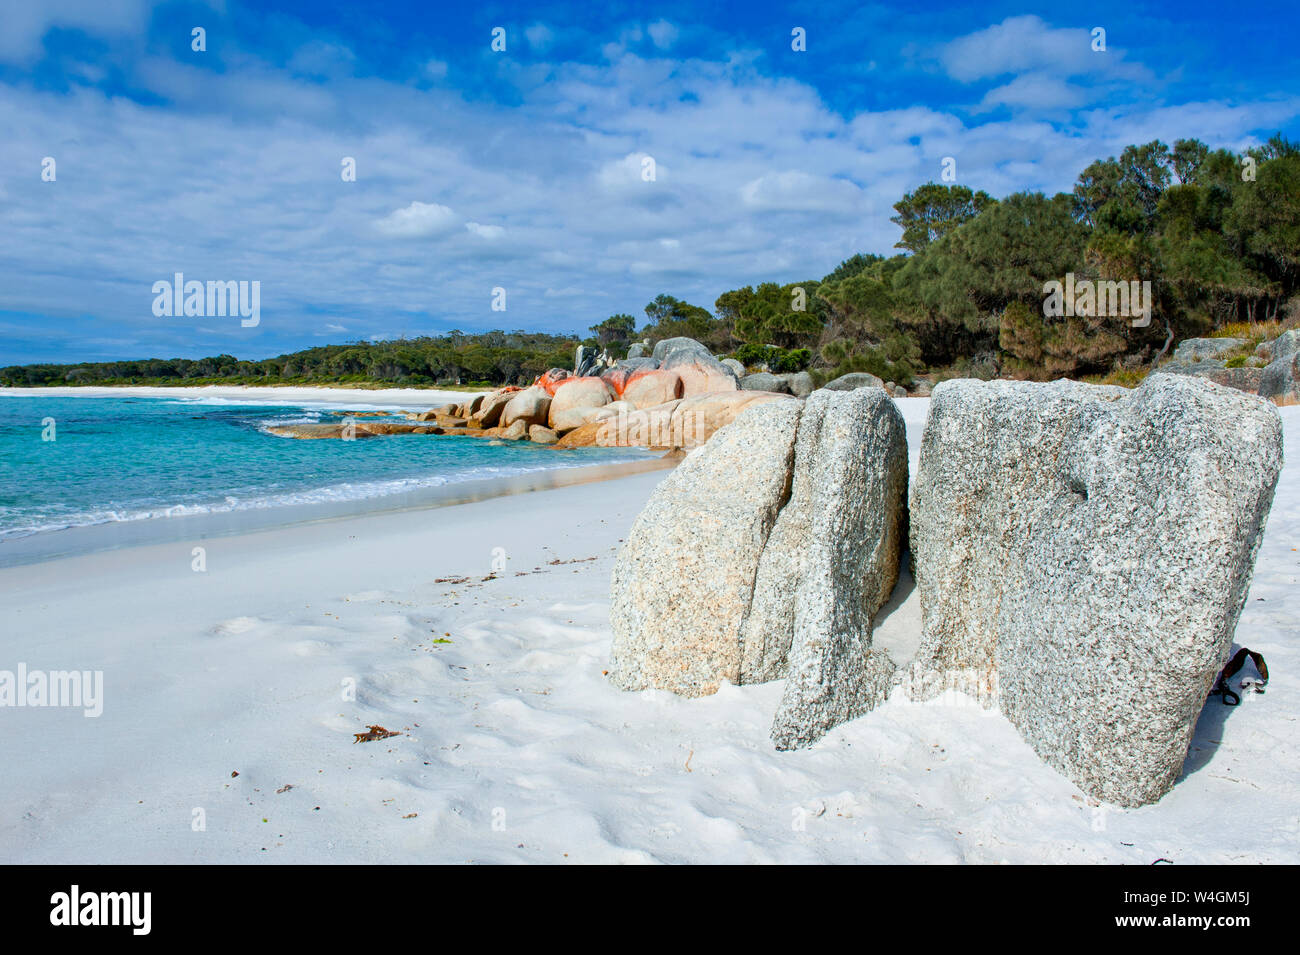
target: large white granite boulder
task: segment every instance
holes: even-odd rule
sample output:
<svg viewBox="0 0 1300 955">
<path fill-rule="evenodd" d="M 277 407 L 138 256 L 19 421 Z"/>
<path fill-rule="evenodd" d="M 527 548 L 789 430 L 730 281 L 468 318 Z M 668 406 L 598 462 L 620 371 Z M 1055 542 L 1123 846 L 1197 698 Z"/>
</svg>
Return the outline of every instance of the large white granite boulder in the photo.
<svg viewBox="0 0 1300 955">
<path fill-rule="evenodd" d="M 911 500 L 911 544 L 924 624 L 922 646 L 904 684 L 914 697 L 926 698 L 948 687 L 979 688 L 998 705 L 1039 755 L 1093 797 L 1129 807 L 1154 802 L 1171 789 L 1181 769 L 1198 714 L 1230 649 L 1282 461 L 1282 431 L 1277 411 L 1261 399 L 1189 376 L 1153 375 L 1134 391 L 1062 381 L 1053 383 L 950 381 L 935 387 Z"/>
<path fill-rule="evenodd" d="M 884 697 L 894 665 L 870 647 L 871 618 L 893 590 L 905 531 L 907 457 L 902 416 L 880 388 L 849 393 L 818 393 L 805 404 L 789 397 L 744 391 L 733 398 L 756 402 L 694 452 L 659 486 L 634 526 L 615 566 L 611 615 L 615 634 L 612 658 L 613 682 L 627 689 L 654 687 L 692 696 L 714 693 L 723 680 L 751 684 L 790 675 L 772 733 L 781 749 L 812 743 L 832 726 L 868 710 Z M 677 401 L 674 418 L 688 416 L 694 403 L 702 413 L 728 396 L 714 395 Z"/>
<path fill-rule="evenodd" d="M 638 517 L 618 557 L 613 574 L 611 616 L 614 634 L 610 680 L 629 691 L 657 687 L 691 697 L 715 693 L 723 680 L 738 682 L 740 662 L 740 627 L 750 599 L 759 558 L 786 494 L 800 403 L 785 399 L 751 408 L 713 436 L 707 446 L 690 455 L 659 485 Z"/>
</svg>

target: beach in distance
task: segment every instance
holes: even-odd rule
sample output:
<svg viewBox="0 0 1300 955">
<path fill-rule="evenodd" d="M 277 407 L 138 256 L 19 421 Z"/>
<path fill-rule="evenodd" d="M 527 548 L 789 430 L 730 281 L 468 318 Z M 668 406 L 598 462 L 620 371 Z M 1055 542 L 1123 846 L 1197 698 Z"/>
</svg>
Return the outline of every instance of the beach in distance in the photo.
<svg viewBox="0 0 1300 955">
<path fill-rule="evenodd" d="M 1132 811 L 1096 803 L 1040 760 L 1005 718 L 956 693 L 922 705 L 898 695 L 805 751 L 776 752 L 767 736 L 781 685 L 724 686 L 717 694 L 693 700 L 655 689 L 629 695 L 609 684 L 610 572 L 632 523 L 667 470 L 437 507 L 339 517 L 202 540 L 154 543 L 0 569 L 0 619 L 10 659 L 33 671 L 94 671 L 103 675 L 97 716 L 75 708 L 10 708 L 0 746 L 0 764 L 24 767 L 7 780 L 0 849 L 4 862 L 982 862 L 1227 863 L 1300 861 L 1300 796 L 1295 789 L 1299 654 L 1288 634 L 1299 614 L 1300 409 L 1283 407 L 1287 458 L 1236 641 L 1264 653 L 1276 674 L 1266 696 L 1230 709 L 1211 699 L 1200 719 L 1181 780 L 1160 803 Z M 875 642 L 902 656 L 913 647 L 920 620 L 905 581 L 876 624 Z M 913 474 L 929 400 L 900 398 Z M 367 739 L 373 726 L 398 735 Z"/>
<path fill-rule="evenodd" d="M 272 386 L 222 385 L 192 386 L 128 386 L 62 386 L 33 388 L 13 387 L 0 388 L 0 396 L 27 397 L 135 397 L 222 400 L 236 402 L 265 402 L 269 404 L 303 402 L 360 410 L 365 407 L 422 409 L 464 399 L 480 392 L 431 388 L 356 388 L 322 385 L 300 386 L 292 385 Z"/>
</svg>

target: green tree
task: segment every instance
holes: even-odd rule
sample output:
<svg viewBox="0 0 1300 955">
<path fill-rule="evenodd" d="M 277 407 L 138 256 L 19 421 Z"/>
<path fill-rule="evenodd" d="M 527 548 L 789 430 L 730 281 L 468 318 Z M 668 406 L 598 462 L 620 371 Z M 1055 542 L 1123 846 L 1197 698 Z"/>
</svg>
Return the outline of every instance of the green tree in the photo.
<svg viewBox="0 0 1300 955">
<path fill-rule="evenodd" d="M 689 337 L 700 341 L 716 351 L 729 351 L 732 344 L 727 325 L 715 319 L 707 309 L 689 303 L 666 294 L 660 294 L 645 307 L 648 324 L 642 329 L 641 335 L 654 341 L 675 337 Z"/>
<path fill-rule="evenodd" d="M 1157 140 L 1146 144 L 1126 146 L 1119 157 L 1095 161 L 1085 168 L 1074 187 L 1075 210 L 1078 217 L 1091 226 L 1129 233 L 1151 230 L 1161 196 L 1170 182 L 1173 157 L 1165 144 Z M 1186 163 L 1195 152 L 1194 147 L 1185 147 L 1183 159 Z"/>
<path fill-rule="evenodd" d="M 1205 161 L 1209 153 L 1208 147 L 1197 139 L 1180 139 L 1175 141 L 1173 150 L 1171 154 L 1171 162 L 1174 174 L 1180 184 L 1195 184 L 1200 167 Z"/>
<path fill-rule="evenodd" d="M 946 235 L 963 223 L 972 219 L 995 201 L 984 191 L 975 192 L 964 186 L 927 183 L 893 204 L 897 214 L 890 219 L 904 230 L 902 237 L 895 247 L 917 252 Z"/>
<path fill-rule="evenodd" d="M 625 345 L 635 333 L 635 319 L 632 315 L 622 313 L 611 316 L 600 323 L 590 327 L 590 331 L 594 333 L 600 346 Z"/>
<path fill-rule="evenodd" d="M 824 326 L 825 304 L 817 297 L 818 281 L 808 280 L 782 286 L 771 282 L 726 292 L 717 299 L 715 305 L 720 321 L 728 327 L 731 337 L 743 343 L 772 344 L 784 349 L 804 347 L 815 343 Z"/>
</svg>

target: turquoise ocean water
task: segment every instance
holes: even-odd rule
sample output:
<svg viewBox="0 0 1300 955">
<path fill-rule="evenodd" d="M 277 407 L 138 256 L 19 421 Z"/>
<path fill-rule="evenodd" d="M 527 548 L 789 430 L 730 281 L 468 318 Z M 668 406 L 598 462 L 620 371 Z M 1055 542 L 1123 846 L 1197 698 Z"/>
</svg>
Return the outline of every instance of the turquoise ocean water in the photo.
<svg viewBox="0 0 1300 955">
<path fill-rule="evenodd" d="M 584 449 L 560 451 L 532 444 L 425 435 L 389 436 L 350 441 L 289 439 L 266 432 L 269 425 L 338 420 L 325 404 L 268 405 L 214 398 L 0 396 L 0 544 L 77 527 L 163 520 L 173 517 L 279 509 L 287 524 L 294 520 L 295 506 L 355 502 L 358 511 L 381 504 L 383 498 L 455 483 L 513 476 L 546 469 L 567 468 L 647 458 L 647 452 L 624 449 Z M 54 441 L 41 440 L 49 419 L 53 419 Z M 332 407 L 365 410 L 355 403 Z"/>
</svg>

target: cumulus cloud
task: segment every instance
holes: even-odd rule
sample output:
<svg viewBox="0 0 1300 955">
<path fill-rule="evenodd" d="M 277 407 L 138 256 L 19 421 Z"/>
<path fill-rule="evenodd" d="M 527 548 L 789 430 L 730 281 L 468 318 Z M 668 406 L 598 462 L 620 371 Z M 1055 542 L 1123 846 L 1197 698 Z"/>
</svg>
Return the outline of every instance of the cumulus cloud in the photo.
<svg viewBox="0 0 1300 955">
<path fill-rule="evenodd" d="M 991 90 L 984 95 L 978 107 L 978 111 L 986 111 L 1001 106 L 1017 109 L 1033 109 L 1058 111 L 1074 109 L 1093 101 L 1100 94 L 1057 76 L 1041 72 L 1034 72 L 1018 76 L 1010 82 Z"/>
<path fill-rule="evenodd" d="M 457 217 L 450 208 L 441 204 L 413 201 L 407 207 L 395 210 L 375 223 L 376 230 L 382 234 L 394 238 L 422 238 L 449 232 L 457 223 Z"/>
<path fill-rule="evenodd" d="M 1109 71 L 1131 78 L 1149 75 L 1142 67 L 1125 62 L 1125 52 L 1108 46 L 1105 52 L 1094 51 L 1090 28 L 1054 28 L 1036 15 L 1011 16 L 999 23 L 956 39 L 944 45 L 939 52 L 940 60 L 951 77 L 966 82 L 1029 71 L 1040 71 L 1064 77 L 1103 73 Z"/>
</svg>

